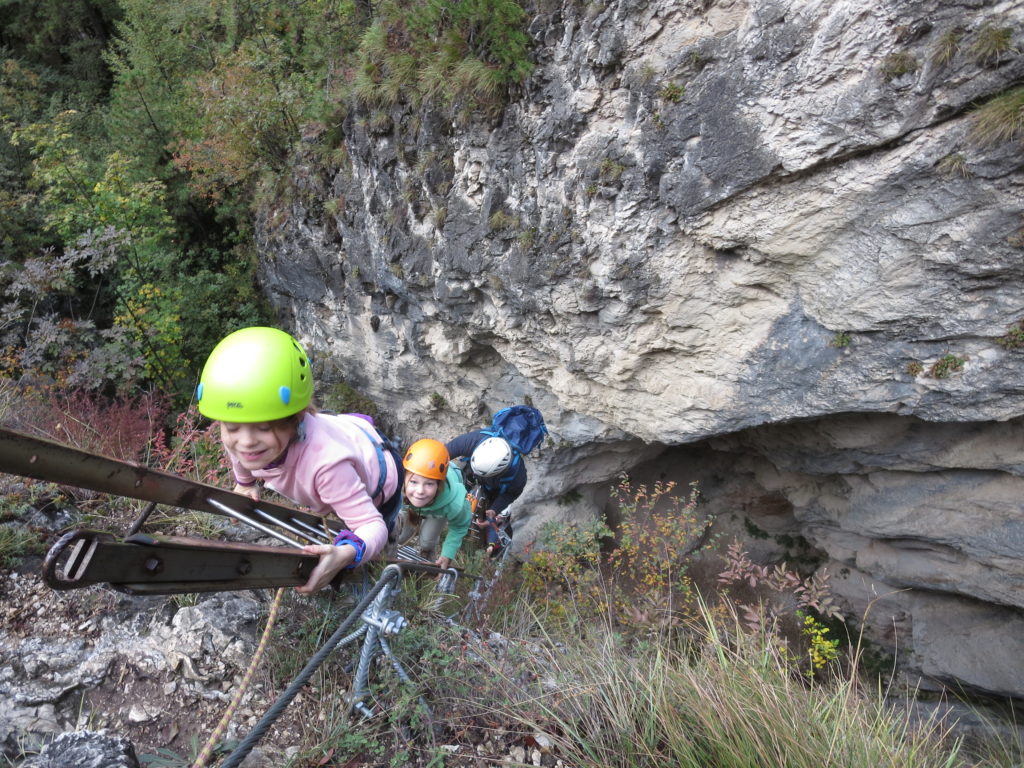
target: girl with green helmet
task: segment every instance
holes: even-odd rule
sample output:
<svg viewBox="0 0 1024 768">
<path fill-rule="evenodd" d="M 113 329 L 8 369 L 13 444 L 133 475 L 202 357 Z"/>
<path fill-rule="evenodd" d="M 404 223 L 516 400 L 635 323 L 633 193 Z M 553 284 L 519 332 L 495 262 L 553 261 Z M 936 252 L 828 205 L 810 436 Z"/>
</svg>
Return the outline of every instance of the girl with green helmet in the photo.
<svg viewBox="0 0 1024 768">
<path fill-rule="evenodd" d="M 403 459 L 405 478 L 403 489 L 404 503 L 396 526 L 395 537 L 399 544 L 404 544 L 419 528 L 419 545 L 421 553 L 430 558 L 434 556 L 440 534 L 447 522 L 448 531 L 435 564 L 442 568 L 449 568 L 469 530 L 472 518 L 470 506 L 460 470 L 450 463 L 448 451 L 442 442 L 431 439 L 419 439 L 410 446 Z"/>
<path fill-rule="evenodd" d="M 388 519 L 393 519 L 401 500 L 401 464 L 387 440 L 375 430 L 369 417 L 352 414 L 321 414 L 312 405 L 313 381 L 309 359 L 300 344 L 290 335 L 273 327 L 250 327 L 232 333 L 219 342 L 205 363 L 196 393 L 200 414 L 219 422 L 222 442 L 235 476 L 235 491 L 259 500 L 258 482 L 318 514 L 338 516 L 348 528 L 337 536 L 334 545 L 309 545 L 303 551 L 321 556 L 318 564 L 299 592 L 312 593 L 329 584 L 339 571 L 370 559 L 383 550 L 388 540 Z"/>
</svg>

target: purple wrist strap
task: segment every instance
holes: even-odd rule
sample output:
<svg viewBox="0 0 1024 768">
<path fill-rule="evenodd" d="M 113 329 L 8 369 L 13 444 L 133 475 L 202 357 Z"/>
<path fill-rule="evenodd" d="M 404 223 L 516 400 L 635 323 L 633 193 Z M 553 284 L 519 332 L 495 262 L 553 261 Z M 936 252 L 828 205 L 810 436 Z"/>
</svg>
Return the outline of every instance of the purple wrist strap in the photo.
<svg viewBox="0 0 1024 768">
<path fill-rule="evenodd" d="M 352 532 L 348 530 L 343 530 L 336 535 L 333 543 L 336 547 L 346 544 L 353 546 L 356 551 L 356 556 L 354 562 L 345 568 L 353 568 L 361 562 L 365 551 L 365 544 L 362 539 Z"/>
</svg>

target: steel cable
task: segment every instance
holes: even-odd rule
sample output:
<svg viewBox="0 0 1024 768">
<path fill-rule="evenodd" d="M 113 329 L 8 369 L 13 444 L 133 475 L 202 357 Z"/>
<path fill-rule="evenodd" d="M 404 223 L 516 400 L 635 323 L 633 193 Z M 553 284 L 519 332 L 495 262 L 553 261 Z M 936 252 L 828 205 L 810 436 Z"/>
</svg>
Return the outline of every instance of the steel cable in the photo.
<svg viewBox="0 0 1024 768">
<path fill-rule="evenodd" d="M 310 660 L 289 686 L 278 698 L 253 729 L 231 754 L 220 764 L 219 768 L 237 768 L 270 727 L 280 716 L 322 663 L 338 644 L 340 640 L 389 582 L 401 578 L 401 568 L 396 565 L 387 565 L 378 580 L 363 597 L 316 654 Z"/>
<path fill-rule="evenodd" d="M 222 718 L 193 763 L 192 768 L 204 768 L 216 744 L 220 739 L 230 722 L 248 686 L 265 650 L 281 604 L 285 589 L 279 587 L 273 601 L 261 639 L 241 682 Z"/>
</svg>

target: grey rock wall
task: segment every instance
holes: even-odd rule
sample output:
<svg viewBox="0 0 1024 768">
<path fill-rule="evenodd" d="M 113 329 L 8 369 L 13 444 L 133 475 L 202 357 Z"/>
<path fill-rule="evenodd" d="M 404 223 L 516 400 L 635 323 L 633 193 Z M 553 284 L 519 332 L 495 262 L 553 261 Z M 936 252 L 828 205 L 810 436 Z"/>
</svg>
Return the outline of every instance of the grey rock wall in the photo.
<svg viewBox="0 0 1024 768">
<path fill-rule="evenodd" d="M 531 20 L 538 69 L 501 116 L 464 122 L 430 110 L 349 115 L 344 126 L 348 163 L 324 170 L 311 151 L 295 168 L 293 194 L 269 206 L 259 224 L 263 283 L 285 322 L 315 351 L 323 380 L 343 378 L 385 406 L 402 437 L 452 436 L 505 405 L 530 399 L 546 414 L 554 439 L 531 464 L 531 482 L 516 512 L 518 544 L 528 541 L 544 518 L 593 515 L 604 500 L 600 488 L 619 472 L 654 467 L 684 482 L 701 476 L 710 508 L 767 518 L 754 499 L 771 499 L 771 525 L 799 532 L 828 555 L 839 593 L 878 639 L 925 679 L 1024 696 L 1024 682 L 1000 667 L 1021 613 L 1023 353 L 997 343 L 1024 315 L 1020 142 L 981 145 L 972 131 L 976 106 L 1024 81 L 1024 8 L 1018 3 L 911 1 L 879 4 L 834 0 L 621 1 L 548 11 Z M 980 61 L 974 46 L 985 25 L 1012 28 L 1011 51 Z M 947 61 L 936 55 L 944 38 L 959 29 L 959 46 Z M 978 653 L 969 658 L 957 651 L 957 633 L 971 636 Z M 571 508 L 554 501 L 574 488 L 582 492 Z"/>
</svg>

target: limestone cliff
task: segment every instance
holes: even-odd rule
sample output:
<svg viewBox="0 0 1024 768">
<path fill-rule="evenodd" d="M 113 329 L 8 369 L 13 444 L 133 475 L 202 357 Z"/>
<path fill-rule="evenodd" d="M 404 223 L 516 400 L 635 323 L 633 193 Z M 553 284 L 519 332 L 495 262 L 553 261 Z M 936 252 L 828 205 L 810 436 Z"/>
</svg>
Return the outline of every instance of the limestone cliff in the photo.
<svg viewBox="0 0 1024 768">
<path fill-rule="evenodd" d="M 403 438 L 454 435 L 503 406 L 529 398 L 544 411 L 555 440 L 531 463 L 531 482 L 516 512 L 518 543 L 551 515 L 592 515 L 609 480 L 622 470 L 701 482 L 708 510 L 746 518 L 768 533 L 799 532 L 829 557 L 837 588 L 855 617 L 867 613 L 870 633 L 925 679 L 1024 697 L 1023 638 L 1024 352 L 1014 349 L 1024 312 L 1020 141 L 985 142 L 979 134 L 978 107 L 1024 82 L 1024 7 L 1014 2 L 914 0 L 877 4 L 840 0 L 628 0 L 580 5 L 567 1 L 532 18 L 537 70 L 501 116 L 464 123 L 407 109 L 346 117 L 342 167 L 324 170 L 311 152 L 294 170 L 297 193 L 269 207 L 260 224 L 263 284 L 282 317 L 316 352 L 324 378 L 344 378 L 385 406 Z M 569 508 L 554 501 L 573 489 L 581 498 Z"/>
</svg>

